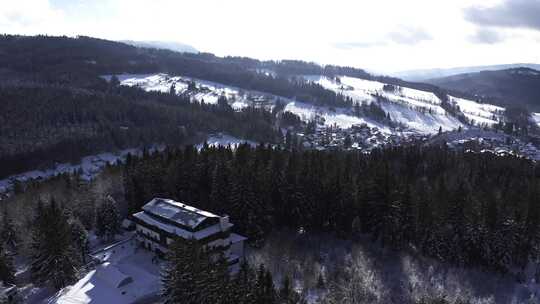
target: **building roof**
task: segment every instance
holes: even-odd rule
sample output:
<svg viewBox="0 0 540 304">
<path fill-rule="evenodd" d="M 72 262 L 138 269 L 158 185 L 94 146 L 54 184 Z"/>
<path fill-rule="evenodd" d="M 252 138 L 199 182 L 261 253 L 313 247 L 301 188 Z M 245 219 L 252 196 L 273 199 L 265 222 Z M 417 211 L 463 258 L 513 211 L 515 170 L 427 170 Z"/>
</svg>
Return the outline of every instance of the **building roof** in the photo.
<svg viewBox="0 0 540 304">
<path fill-rule="evenodd" d="M 199 231 L 194 232 L 190 232 L 172 225 L 162 222 L 150 216 L 143 211 L 136 213 L 132 216 L 135 218 L 159 229 L 167 232 L 181 237 L 187 239 L 193 238 L 197 240 L 203 239 L 209 236 L 217 233 L 221 231 L 221 227 L 218 225 L 214 225 L 206 228 Z M 233 226 L 230 223 L 229 226 Z"/>
<path fill-rule="evenodd" d="M 246 239 L 248 238 L 241 235 L 235 233 L 231 233 L 230 236 L 231 243 L 235 244 L 236 243 L 244 241 L 248 240 Z"/>
<path fill-rule="evenodd" d="M 195 228 L 205 220 L 208 218 L 219 218 L 219 216 L 209 212 L 198 209 L 194 207 L 183 204 L 170 199 L 155 198 L 143 206 L 144 211 L 169 220 L 184 226 Z"/>
<path fill-rule="evenodd" d="M 97 277 L 111 286 L 115 288 L 119 288 L 123 286 L 133 282 L 133 279 L 129 276 L 123 273 L 109 262 L 106 262 L 101 265 L 97 267 L 96 272 Z"/>
</svg>

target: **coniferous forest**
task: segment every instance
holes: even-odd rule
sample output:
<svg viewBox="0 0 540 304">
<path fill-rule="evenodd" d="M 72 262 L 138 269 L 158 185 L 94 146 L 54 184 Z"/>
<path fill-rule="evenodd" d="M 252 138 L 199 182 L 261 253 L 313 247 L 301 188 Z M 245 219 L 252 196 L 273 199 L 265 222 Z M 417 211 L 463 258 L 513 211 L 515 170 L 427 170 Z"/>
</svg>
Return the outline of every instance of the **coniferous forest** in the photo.
<svg viewBox="0 0 540 304">
<path fill-rule="evenodd" d="M 537 164 L 525 159 L 514 157 L 498 157 L 488 154 L 460 153 L 451 151 L 444 147 L 428 147 L 412 146 L 376 150 L 370 154 L 351 152 L 328 152 L 285 150 L 262 145 L 255 147 L 244 145 L 233 152 L 230 148 L 205 148 L 199 152 L 192 148 L 181 150 L 170 149 L 164 152 L 127 160 L 123 177 L 126 200 L 131 210 L 137 210 L 154 196 L 171 197 L 180 201 L 195 203 L 200 208 L 231 216 L 240 232 L 248 236 L 253 245 L 264 242 L 266 236 L 280 226 L 312 232 L 330 232 L 341 238 L 353 238 L 361 234 L 368 234 L 383 247 L 402 249 L 411 246 L 418 248 L 426 255 L 460 266 L 473 266 L 503 273 L 514 267 L 524 267 L 530 260 L 537 261 L 540 257 L 538 238 L 540 230 L 539 190 L 540 172 Z"/>
</svg>

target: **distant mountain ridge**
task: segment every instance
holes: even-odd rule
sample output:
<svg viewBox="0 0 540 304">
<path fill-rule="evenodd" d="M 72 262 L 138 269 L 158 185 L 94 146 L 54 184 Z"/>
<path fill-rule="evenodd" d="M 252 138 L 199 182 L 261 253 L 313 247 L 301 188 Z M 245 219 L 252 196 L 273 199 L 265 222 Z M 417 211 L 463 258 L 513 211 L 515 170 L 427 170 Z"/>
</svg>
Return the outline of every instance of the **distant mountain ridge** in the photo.
<svg viewBox="0 0 540 304">
<path fill-rule="evenodd" d="M 496 65 L 480 66 L 462 67 L 452 68 L 444 69 L 446 68 L 426 69 L 412 70 L 393 73 L 391 75 L 405 80 L 412 81 L 425 81 L 430 79 L 447 77 L 455 75 L 470 73 L 474 73 L 484 71 L 496 71 L 517 68 L 529 68 L 537 70 L 540 70 L 540 64 L 526 63 L 517 63 L 513 64 L 506 64 Z"/>
<path fill-rule="evenodd" d="M 149 48 L 163 49 L 168 50 L 184 53 L 200 53 L 197 49 L 190 45 L 182 43 L 177 42 L 165 41 L 143 41 L 123 40 L 119 41 L 121 42 L 130 45 L 138 47 Z"/>
<path fill-rule="evenodd" d="M 449 90 L 456 90 L 461 91 L 483 98 L 487 98 L 498 104 L 512 106 L 524 106 L 531 107 L 536 110 L 540 109 L 540 71 L 529 68 L 515 68 L 506 70 L 492 71 L 485 71 L 455 75 L 447 77 L 426 80 L 426 82 Z"/>
</svg>

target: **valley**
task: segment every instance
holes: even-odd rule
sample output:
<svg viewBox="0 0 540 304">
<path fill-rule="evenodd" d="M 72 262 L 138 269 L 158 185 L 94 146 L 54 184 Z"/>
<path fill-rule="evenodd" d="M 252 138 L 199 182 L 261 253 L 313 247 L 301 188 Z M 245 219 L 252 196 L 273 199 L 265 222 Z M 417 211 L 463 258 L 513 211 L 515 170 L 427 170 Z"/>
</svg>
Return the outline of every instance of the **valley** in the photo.
<svg viewBox="0 0 540 304">
<path fill-rule="evenodd" d="M 229 304 L 479 304 L 538 303 L 540 274 L 540 199 L 540 109 L 533 106 L 536 72 L 523 67 L 417 82 L 369 73 L 359 68 L 294 60 L 262 60 L 200 52 L 186 45 L 126 43 L 88 37 L 2 35 L 0 41 L 0 106 L 0 276 L 24 303 L 163 302 Z M 497 96 L 497 87 L 513 87 Z"/>
</svg>

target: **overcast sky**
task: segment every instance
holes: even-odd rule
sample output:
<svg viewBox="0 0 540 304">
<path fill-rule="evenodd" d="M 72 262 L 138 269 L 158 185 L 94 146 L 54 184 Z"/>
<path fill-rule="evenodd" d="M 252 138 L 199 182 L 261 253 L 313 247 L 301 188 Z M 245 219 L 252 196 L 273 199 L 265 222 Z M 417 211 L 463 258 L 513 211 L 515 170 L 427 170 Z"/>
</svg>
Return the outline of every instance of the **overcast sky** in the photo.
<svg viewBox="0 0 540 304">
<path fill-rule="evenodd" d="M 372 0 L 334 0 L 330 1 L 302 0 L 2 0 L 0 7 L 0 32 L 15 34 L 85 35 L 116 40 L 150 40 L 173 41 L 189 44 L 200 50 L 223 55 L 238 55 L 266 59 L 301 59 L 326 64 L 349 65 L 381 72 L 387 72 L 414 69 L 512 63 L 540 63 L 540 0 Z"/>
</svg>

